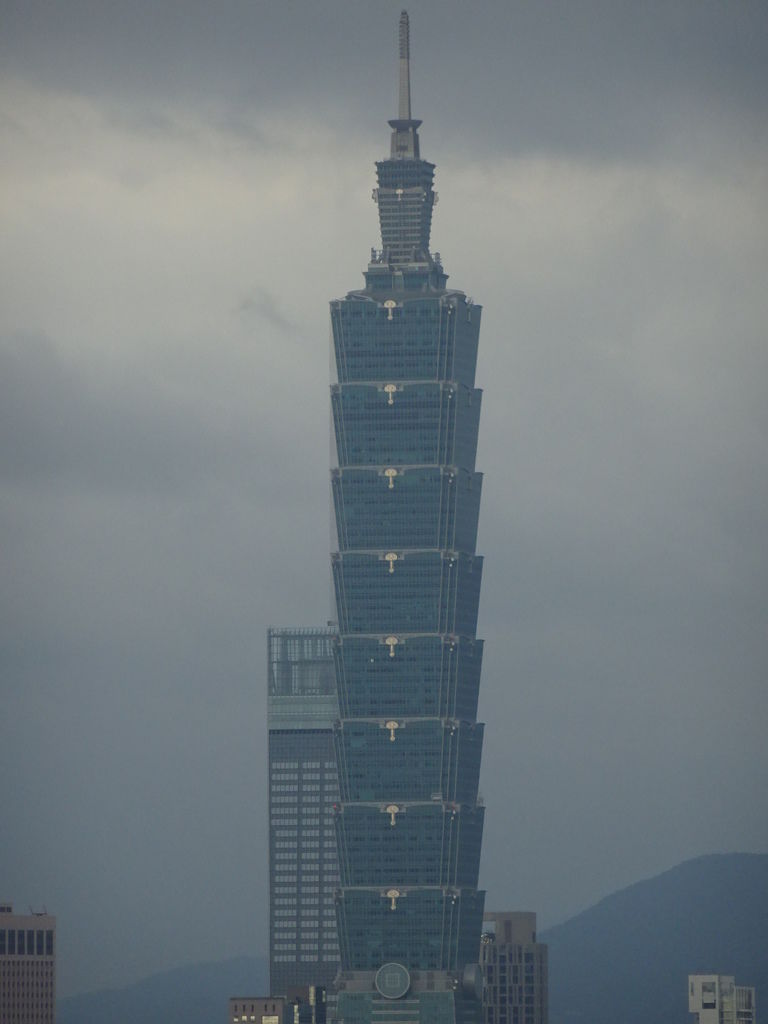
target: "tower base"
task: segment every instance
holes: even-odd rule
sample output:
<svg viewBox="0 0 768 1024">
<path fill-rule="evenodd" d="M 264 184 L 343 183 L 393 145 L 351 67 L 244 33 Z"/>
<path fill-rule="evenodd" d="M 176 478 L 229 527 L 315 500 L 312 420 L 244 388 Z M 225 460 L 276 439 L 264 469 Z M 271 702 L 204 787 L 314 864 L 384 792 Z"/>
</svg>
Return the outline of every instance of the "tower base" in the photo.
<svg viewBox="0 0 768 1024">
<path fill-rule="evenodd" d="M 338 1003 L 336 1018 L 337 1024 L 482 1024 L 482 998 L 476 990 L 468 991 L 474 984 L 474 974 L 468 984 L 465 970 L 464 984 L 454 975 L 441 971 L 415 971 L 408 977 L 409 985 L 403 995 L 383 995 L 381 989 L 387 985 L 376 985 L 386 967 L 377 972 L 343 972 L 337 977 Z"/>
</svg>

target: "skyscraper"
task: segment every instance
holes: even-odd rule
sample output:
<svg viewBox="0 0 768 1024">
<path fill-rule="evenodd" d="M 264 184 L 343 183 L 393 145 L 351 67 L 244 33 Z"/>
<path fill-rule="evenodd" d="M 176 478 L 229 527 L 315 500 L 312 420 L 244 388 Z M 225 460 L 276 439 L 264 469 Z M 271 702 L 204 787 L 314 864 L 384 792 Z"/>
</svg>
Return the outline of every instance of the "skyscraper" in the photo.
<svg viewBox="0 0 768 1024">
<path fill-rule="evenodd" d="M 373 1021 L 442 1022 L 479 1019 L 481 975 L 477 962 L 485 894 L 477 890 L 483 814 L 477 795 L 483 726 L 475 721 L 483 643 L 475 638 L 483 558 L 475 554 L 481 483 L 475 464 L 481 393 L 474 385 L 481 308 L 448 286 L 439 255 L 429 251 L 435 166 L 420 157 L 417 121 L 411 115 L 408 17 L 400 18 L 398 117 L 392 121 L 390 158 L 377 162 L 377 201 L 382 240 L 365 273 L 365 287 L 330 304 L 337 379 L 331 390 L 338 468 L 331 472 L 339 551 L 332 556 L 339 633 L 334 649 L 339 705 L 335 739 L 341 793 L 336 816 L 340 875 L 338 914 L 341 963 L 338 1016 L 348 1024 Z"/>
<path fill-rule="evenodd" d="M 334 896 L 339 877 L 332 810 L 338 794 L 332 729 L 338 714 L 332 652 L 332 632 L 327 629 L 269 629 L 268 639 L 269 879 L 270 992 L 284 996 L 297 986 L 318 985 L 331 987 L 339 965 Z"/>
</svg>

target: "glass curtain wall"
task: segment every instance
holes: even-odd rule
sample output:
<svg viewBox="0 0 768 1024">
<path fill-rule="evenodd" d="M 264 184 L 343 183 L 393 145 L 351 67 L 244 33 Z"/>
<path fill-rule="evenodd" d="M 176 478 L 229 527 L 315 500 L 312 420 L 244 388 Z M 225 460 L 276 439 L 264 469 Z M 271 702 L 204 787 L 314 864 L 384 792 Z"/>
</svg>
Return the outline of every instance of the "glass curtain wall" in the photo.
<svg viewBox="0 0 768 1024">
<path fill-rule="evenodd" d="M 338 1016 L 347 1023 L 478 1020 L 478 955 L 484 895 L 477 887 L 484 810 L 477 800 L 483 726 L 475 720 L 483 648 L 476 631 L 483 560 L 475 551 L 482 476 L 474 467 L 482 393 L 474 385 L 481 307 L 448 285 L 439 254 L 429 252 L 432 212 L 438 197 L 433 188 L 434 166 L 419 157 L 418 121 L 410 117 L 408 16 L 400 22 L 400 117 L 393 119 L 390 158 L 378 162 L 376 190 L 383 249 L 373 251 L 363 287 L 330 304 L 337 381 L 330 387 L 337 462 L 332 471 L 332 490 L 338 542 L 332 565 L 339 631 L 333 647 L 340 716 L 333 731 L 340 792 L 335 814 L 340 880 L 337 901 L 341 965 Z"/>
</svg>

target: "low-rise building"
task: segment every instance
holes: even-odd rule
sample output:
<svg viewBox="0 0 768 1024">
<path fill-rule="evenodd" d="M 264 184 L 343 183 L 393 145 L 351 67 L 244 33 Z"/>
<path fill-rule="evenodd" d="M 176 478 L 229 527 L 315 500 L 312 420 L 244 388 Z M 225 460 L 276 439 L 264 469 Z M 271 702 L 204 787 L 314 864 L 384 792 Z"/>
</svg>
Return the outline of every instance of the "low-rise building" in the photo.
<svg viewBox="0 0 768 1024">
<path fill-rule="evenodd" d="M 229 999 L 228 1024 L 326 1024 L 326 990 L 324 986 L 309 985 L 290 988 L 284 995 L 254 996 L 234 996 Z"/>
<path fill-rule="evenodd" d="M 285 1024 L 285 1009 L 287 1001 L 285 996 L 236 996 L 230 997 L 228 1018 L 229 1024 Z"/>
</svg>

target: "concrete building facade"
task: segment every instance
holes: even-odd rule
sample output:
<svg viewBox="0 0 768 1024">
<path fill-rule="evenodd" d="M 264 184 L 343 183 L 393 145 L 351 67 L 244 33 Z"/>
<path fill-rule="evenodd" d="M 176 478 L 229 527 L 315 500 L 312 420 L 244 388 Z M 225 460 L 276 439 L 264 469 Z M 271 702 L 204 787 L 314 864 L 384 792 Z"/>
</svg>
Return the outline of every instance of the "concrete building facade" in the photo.
<svg viewBox="0 0 768 1024">
<path fill-rule="evenodd" d="M 51 1024 L 55 1021 L 56 987 L 55 956 L 56 952 L 56 918 L 46 913 L 14 914 L 11 903 L 0 904 L 0 1023 L 5 1024 Z"/>
<path fill-rule="evenodd" d="M 483 1012 L 484 1024 L 548 1024 L 548 953 L 546 944 L 537 942 L 536 929 L 536 914 L 532 912 L 485 912 L 483 920 L 483 932 L 481 940 L 480 961 L 484 979 Z"/>
<path fill-rule="evenodd" d="M 339 962 L 334 895 L 339 880 L 333 808 L 339 794 L 333 742 L 333 724 L 338 715 L 332 647 L 333 634 L 328 628 L 268 630 L 269 921 L 270 991 L 283 997 L 298 986 L 322 986 L 331 991 Z"/>
</svg>

